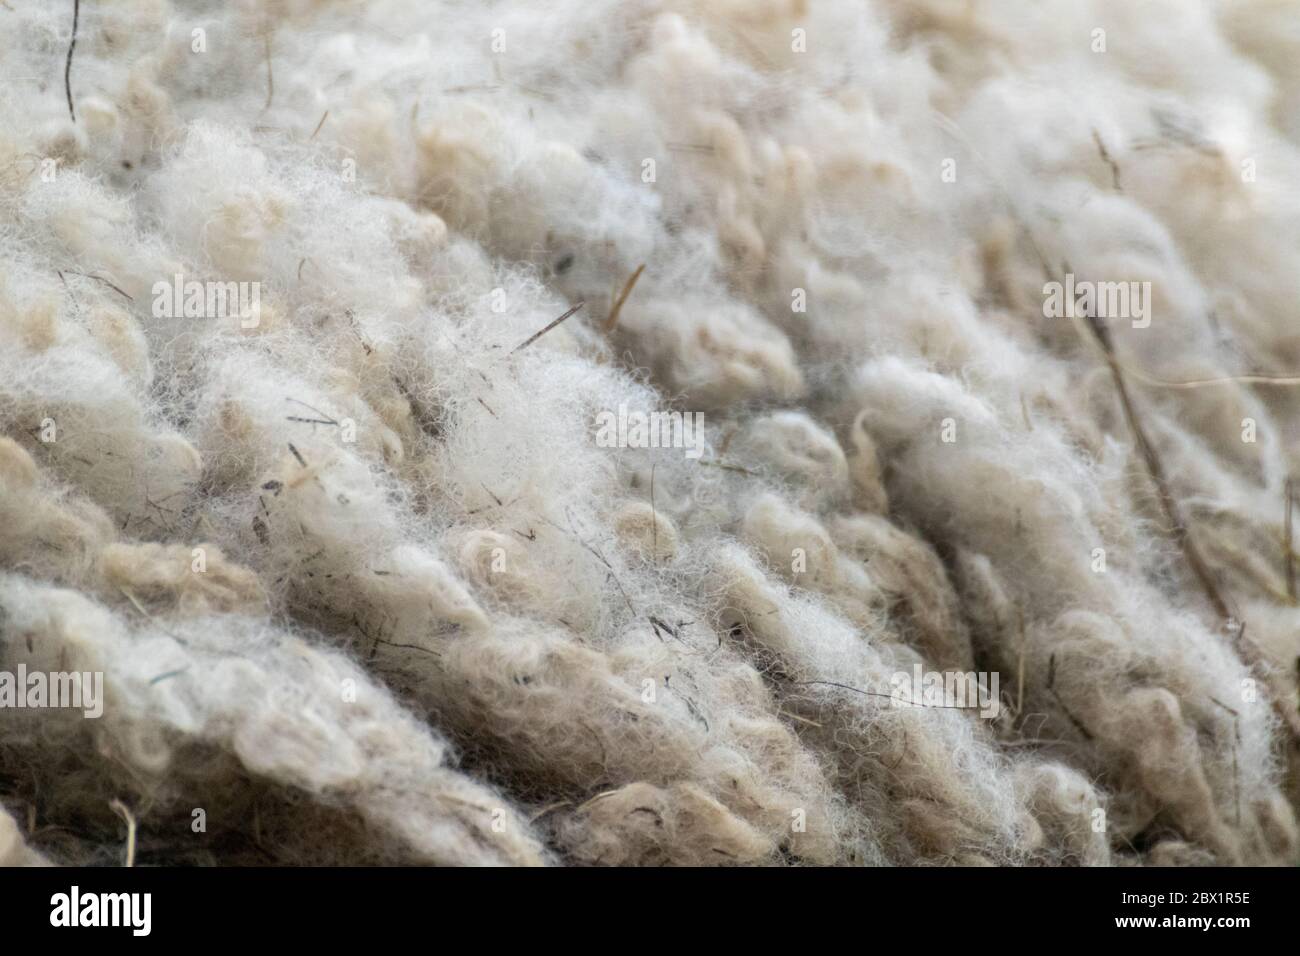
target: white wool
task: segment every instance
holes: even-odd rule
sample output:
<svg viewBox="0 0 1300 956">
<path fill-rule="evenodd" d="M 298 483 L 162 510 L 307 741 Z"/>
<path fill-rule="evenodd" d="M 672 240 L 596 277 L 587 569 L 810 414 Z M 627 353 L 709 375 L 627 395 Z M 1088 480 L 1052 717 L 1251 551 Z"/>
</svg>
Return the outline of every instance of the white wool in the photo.
<svg viewBox="0 0 1300 956">
<path fill-rule="evenodd" d="M 1295 386 L 1241 378 L 1300 370 L 1297 19 L 1284 2 L 1056 0 L 1031 6 L 939 0 L 594 0 L 333 4 L 131 0 L 84 5 L 65 99 L 70 4 L 26 4 L 0 10 L 0 297 L 0 666 L 103 672 L 104 716 L 34 709 L 0 721 L 0 863 L 118 862 L 123 812 L 136 824 L 141 862 L 728 864 L 1254 864 L 1298 861 L 1297 625 L 1281 522 L 1300 429 Z M 1109 356 L 1084 321 L 1044 316 L 1045 285 L 1075 279 L 1149 282 L 1149 322 L 1105 319 Z M 894 678 L 914 671 L 1000 677 L 997 715 L 891 700 Z M 157 291 L 176 282 L 257 284 L 257 313 L 169 314 Z M 704 417 L 688 448 L 679 431 L 601 440 L 598 418 L 629 413 Z"/>
<path fill-rule="evenodd" d="M 424 860 L 445 864 L 536 863 L 543 857 L 506 801 L 443 766 L 444 745 L 403 711 L 351 662 L 335 654 L 316 651 L 292 634 L 276 633 L 254 620 L 231 616 L 214 619 L 192 616 L 174 631 L 147 624 L 133 629 L 74 592 L 37 586 L 12 576 L 1 582 L 7 627 L 20 638 L 6 645 L 5 668 L 105 670 L 104 723 L 93 723 L 63 712 L 22 714 L 7 730 L 7 746 L 16 758 L 32 747 L 46 748 L 73 767 L 93 753 L 114 757 L 151 794 L 171 803 L 188 797 L 220 827 L 241 830 L 243 821 L 227 819 L 226 794 L 203 777 L 214 769 L 195 761 L 202 747 L 231 755 L 253 782 L 270 781 L 329 804 L 353 805 L 360 817 Z M 60 793 L 59 799 L 81 798 L 87 812 L 100 812 L 85 794 Z M 370 851 L 382 859 L 381 843 Z M 505 823 L 496 835 L 493 820 Z"/>
</svg>

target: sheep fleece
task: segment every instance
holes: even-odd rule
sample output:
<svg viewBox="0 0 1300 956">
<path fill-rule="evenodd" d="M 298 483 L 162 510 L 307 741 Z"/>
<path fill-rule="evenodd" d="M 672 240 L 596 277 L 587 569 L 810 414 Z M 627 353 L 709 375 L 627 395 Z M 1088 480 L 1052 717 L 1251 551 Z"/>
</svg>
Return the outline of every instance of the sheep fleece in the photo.
<svg viewBox="0 0 1300 956">
<path fill-rule="evenodd" d="M 1297 609 L 1286 503 L 1300 450 L 1300 14 L 1284 0 L 550 0 L 229 0 L 90 0 L 74 3 L 12 0 L 0 16 L 0 677 L 0 863 L 144 864 L 1027 865 L 1295 864 L 1298 860 Z M 103 712 L 15 703 L 14 674 L 100 674 Z M 968 676 L 987 707 L 898 696 L 908 675 Z"/>
</svg>

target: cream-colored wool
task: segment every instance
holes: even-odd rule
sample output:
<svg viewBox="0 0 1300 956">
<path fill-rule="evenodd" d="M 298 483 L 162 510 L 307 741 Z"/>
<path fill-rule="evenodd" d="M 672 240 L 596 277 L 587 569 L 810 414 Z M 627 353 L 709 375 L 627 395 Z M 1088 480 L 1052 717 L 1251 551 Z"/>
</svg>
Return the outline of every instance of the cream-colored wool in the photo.
<svg viewBox="0 0 1300 956">
<path fill-rule="evenodd" d="M 6 812 L 0 810 L 0 866 L 10 867 L 47 865 L 47 861 L 38 853 L 30 849 L 26 844 L 16 821 Z"/>
<path fill-rule="evenodd" d="M 0 710 L 0 864 L 124 862 L 125 816 L 136 826 L 135 863 L 1291 865 L 1300 860 L 1297 689 L 1300 613 L 1289 593 L 1282 505 L 1300 456 L 1300 394 L 1293 385 L 1239 379 L 1300 372 L 1297 14 L 1274 0 L 1004 3 L 943 0 L 599 0 L 550 2 L 85 2 L 65 97 L 71 3 L 9 4 L 0 15 L 0 480 L 0 669 L 103 672 L 103 717 L 62 709 Z M 1149 281 L 1150 325 L 1114 317 L 1105 323 L 1136 416 L 1227 615 L 1180 546 L 1106 360 L 1083 320 L 1044 317 L 1044 281 Z M 1000 713 L 891 701 L 891 681 L 916 669 L 999 676 Z M 157 283 L 258 283 L 257 321 L 227 309 L 178 318 L 157 309 Z M 703 414 L 694 443 L 604 442 L 597 422 L 621 411 Z"/>
</svg>

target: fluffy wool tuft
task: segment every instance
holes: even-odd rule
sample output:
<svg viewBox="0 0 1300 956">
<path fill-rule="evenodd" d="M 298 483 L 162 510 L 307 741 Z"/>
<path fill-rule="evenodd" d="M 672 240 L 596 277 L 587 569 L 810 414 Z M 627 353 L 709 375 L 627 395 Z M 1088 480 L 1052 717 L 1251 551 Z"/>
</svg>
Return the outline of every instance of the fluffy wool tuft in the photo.
<svg viewBox="0 0 1300 956">
<path fill-rule="evenodd" d="M 1291 6 L 1271 0 L 1052 0 L 1031 5 L 947 0 L 569 0 L 510 2 L 126 0 L 83 4 L 65 98 L 72 3 L 9 3 L 0 12 L 0 557 L 0 670 L 103 673 L 103 716 L 53 708 L 4 711 L 0 723 L 0 864 L 121 863 L 128 819 L 137 863 L 740 864 L 1261 864 L 1300 860 L 1296 677 L 1300 629 L 1283 507 L 1300 450 L 1300 398 L 1293 384 L 1249 379 L 1299 370 L 1300 32 Z M 1044 317 L 1045 281 L 1149 282 L 1150 323 Z M 915 671 L 999 676 L 996 716 L 967 707 L 898 705 L 892 682 Z M 601 439 L 598 421 L 621 412 L 702 415 L 696 445 Z M 159 309 L 160 289 L 184 281 L 258 284 L 256 311 Z"/>
</svg>

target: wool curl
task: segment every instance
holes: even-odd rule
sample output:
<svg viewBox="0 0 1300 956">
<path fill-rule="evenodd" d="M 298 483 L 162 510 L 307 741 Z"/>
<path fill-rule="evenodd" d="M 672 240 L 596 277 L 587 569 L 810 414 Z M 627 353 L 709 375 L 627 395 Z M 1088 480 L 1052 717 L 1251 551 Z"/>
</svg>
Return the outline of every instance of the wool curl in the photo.
<svg viewBox="0 0 1300 956">
<path fill-rule="evenodd" d="M 1284 378 L 1300 367 L 1292 305 L 1300 296 L 1296 34 L 1285 4 L 1050 0 L 1032 8 L 938 0 L 596 0 L 526 3 L 133 0 L 84 8 L 64 99 L 70 9 L 43 3 L 0 8 L 0 255 L 0 670 L 102 673 L 103 716 L 51 708 L 12 711 L 0 723 L 0 865 L 123 863 L 124 819 L 139 863 L 551 865 L 1289 865 L 1300 861 L 1295 550 L 1282 515 L 1300 450 L 1300 402 Z M 1151 324 L 1045 318 L 1043 284 L 1065 275 L 1150 282 Z M 913 671 L 999 675 L 998 712 L 898 702 L 890 687 Z M 703 416 L 687 447 L 601 439 L 597 420 L 624 410 Z M 257 283 L 257 313 L 158 309 L 159 283 Z"/>
</svg>

